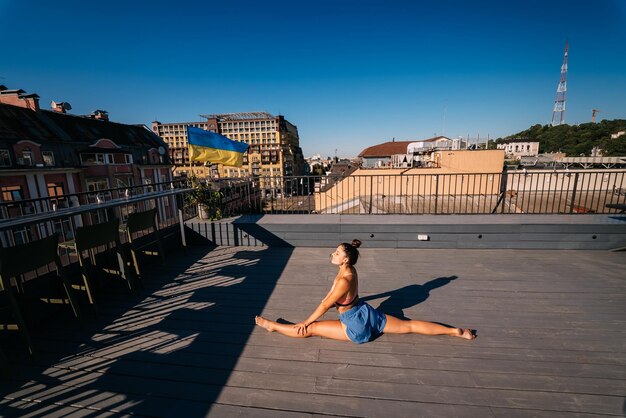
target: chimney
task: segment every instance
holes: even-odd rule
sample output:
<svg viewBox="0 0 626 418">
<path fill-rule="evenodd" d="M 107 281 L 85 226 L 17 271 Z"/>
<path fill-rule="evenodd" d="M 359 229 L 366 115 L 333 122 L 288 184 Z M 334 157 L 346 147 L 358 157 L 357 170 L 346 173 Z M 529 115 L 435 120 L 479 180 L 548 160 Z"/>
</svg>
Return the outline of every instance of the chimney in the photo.
<svg viewBox="0 0 626 418">
<path fill-rule="evenodd" d="M 39 111 L 39 96 L 34 93 L 30 94 L 26 94 L 24 90 L 20 89 L 10 90 L 5 87 L 7 86 L 0 86 L 0 103 L 7 104 L 24 108 L 33 110 L 34 111 Z"/>
<path fill-rule="evenodd" d="M 65 102 L 59 102 L 51 101 L 50 105 L 53 111 L 60 113 L 67 113 L 67 111 L 72 109 L 71 105 L 69 103 Z"/>
<path fill-rule="evenodd" d="M 94 119 L 106 121 L 108 122 L 109 120 L 108 112 L 104 110 L 95 110 L 91 115 L 92 118 Z"/>
</svg>

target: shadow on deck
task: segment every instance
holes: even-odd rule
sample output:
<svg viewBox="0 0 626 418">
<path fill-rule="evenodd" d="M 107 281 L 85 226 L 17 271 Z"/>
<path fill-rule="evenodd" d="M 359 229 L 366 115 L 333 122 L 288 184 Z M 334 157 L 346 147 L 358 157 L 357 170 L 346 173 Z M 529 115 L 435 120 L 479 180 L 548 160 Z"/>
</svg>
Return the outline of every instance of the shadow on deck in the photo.
<svg viewBox="0 0 626 418">
<path fill-rule="evenodd" d="M 153 269 L 139 294 L 107 294 L 103 299 L 100 319 L 80 326 L 62 311 L 39 325 L 36 341 L 40 354 L 36 363 L 20 353 L 21 341 L 14 337 L 1 340 L 12 364 L 12 374 L 0 382 L 0 416 L 100 416 L 117 414 L 143 416 L 300 416 L 323 415 L 352 416 L 590 416 L 623 414 L 626 389 L 626 298 L 625 259 L 623 254 L 593 251 L 363 249 L 359 265 L 361 296 L 374 306 L 394 314 L 478 329 L 479 339 L 469 342 L 452 338 L 386 334 L 373 343 L 361 345 L 322 339 L 292 339 L 254 327 L 254 314 L 261 313 L 273 319 L 301 320 L 309 314 L 328 290 L 336 271 L 327 261 L 330 248 L 193 247 L 188 255 L 170 256 L 166 268 Z M 335 311 L 325 317 L 336 318 Z"/>
<path fill-rule="evenodd" d="M 4 400 L 0 405 L 1 415 L 66 415 L 75 407 L 83 413 L 101 411 L 119 412 L 150 416 L 202 416 L 207 413 L 226 383 L 254 327 L 253 316 L 263 310 L 291 254 L 289 249 L 248 251 L 242 248 L 236 251 L 216 248 L 209 251 L 197 247 L 186 257 L 171 257 L 167 267 L 151 274 L 139 295 L 107 294 L 102 298 L 99 320 L 80 327 L 72 317 L 63 314 L 39 326 L 36 342 L 38 355 L 34 363 L 19 351 L 21 341 L 12 338 L 9 355 L 12 365 L 9 378 L 1 383 Z"/>
</svg>

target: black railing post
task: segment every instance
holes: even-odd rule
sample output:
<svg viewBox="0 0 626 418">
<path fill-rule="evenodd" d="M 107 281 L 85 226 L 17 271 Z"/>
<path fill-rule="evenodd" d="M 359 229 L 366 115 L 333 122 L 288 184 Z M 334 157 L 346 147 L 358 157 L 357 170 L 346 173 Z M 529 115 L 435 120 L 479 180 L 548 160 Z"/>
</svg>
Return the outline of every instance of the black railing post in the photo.
<svg viewBox="0 0 626 418">
<path fill-rule="evenodd" d="M 500 195 L 491 213 L 493 214 L 496 212 L 499 205 L 502 204 L 501 213 L 504 213 L 505 200 L 506 192 L 507 188 L 508 176 L 507 166 L 505 165 L 502 172 L 501 176 L 500 189 Z"/>
<path fill-rule="evenodd" d="M 577 191 L 577 186 L 579 173 L 577 171 L 574 176 L 574 184 L 571 201 L 570 202 L 570 209 L 569 213 L 571 214 L 574 213 L 575 200 Z"/>
<path fill-rule="evenodd" d="M 374 176 L 370 176 L 370 208 L 368 212 L 368 214 L 372 215 L 372 199 L 374 195 L 374 183 L 372 183 L 372 178 L 373 180 Z"/>
<path fill-rule="evenodd" d="M 434 214 L 437 214 L 438 210 L 438 191 L 439 179 L 439 175 L 435 175 L 434 177 L 435 185 L 435 207 Z"/>
</svg>

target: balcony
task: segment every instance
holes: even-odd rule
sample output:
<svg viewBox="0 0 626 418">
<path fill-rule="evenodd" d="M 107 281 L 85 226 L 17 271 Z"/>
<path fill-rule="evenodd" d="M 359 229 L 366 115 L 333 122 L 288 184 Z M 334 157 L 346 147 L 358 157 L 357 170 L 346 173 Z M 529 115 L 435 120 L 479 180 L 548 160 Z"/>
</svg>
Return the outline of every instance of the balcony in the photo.
<svg viewBox="0 0 626 418">
<path fill-rule="evenodd" d="M 0 341 L 11 368 L 2 383 L 1 413 L 7 416 L 77 415 L 202 416 L 481 416 L 620 415 L 623 411 L 623 394 L 626 387 L 624 312 L 626 293 L 623 276 L 626 265 L 623 253 L 600 250 L 508 249 L 511 239 L 499 239 L 499 246 L 486 249 L 430 248 L 446 231 L 432 232 L 420 248 L 385 248 L 378 231 L 393 234 L 400 216 L 425 225 L 446 225 L 457 230 L 481 225 L 475 219 L 499 219 L 507 214 L 491 215 L 257 215 L 237 216 L 220 223 L 204 223 L 206 231 L 227 234 L 222 224 L 235 225 L 237 242 L 216 247 L 188 226 L 195 220 L 186 215 L 186 250 L 179 244 L 169 248 L 166 267 L 155 266 L 145 274 L 144 288 L 130 294 L 111 287 L 101 288 L 99 317 L 78 325 L 65 309 L 43 316 L 32 309 L 37 359 L 28 358 L 18 336 L 3 333 Z M 472 342 L 454 338 L 413 335 L 384 335 L 365 346 L 319 338 L 293 339 L 255 327 L 254 314 L 297 322 L 313 311 L 332 283 L 337 268 L 328 263 L 328 255 L 339 242 L 362 236 L 364 243 L 358 265 L 361 298 L 386 313 L 402 317 L 435 321 L 476 329 L 479 337 Z M 612 220 L 614 230 L 625 230 L 626 216 L 616 214 L 509 215 L 520 229 L 534 230 L 538 216 L 552 218 L 553 231 L 534 238 L 540 242 L 566 224 L 600 216 Z M 294 245 L 293 236 L 307 229 L 326 239 L 328 245 Z M 124 203 L 113 198 L 100 204 L 117 211 Z M 42 225 L 63 214 L 58 211 L 40 219 Z M 185 194 L 181 190 L 156 190 L 151 193 Z M 324 319 L 337 319 L 337 312 L 331 308 Z"/>
</svg>

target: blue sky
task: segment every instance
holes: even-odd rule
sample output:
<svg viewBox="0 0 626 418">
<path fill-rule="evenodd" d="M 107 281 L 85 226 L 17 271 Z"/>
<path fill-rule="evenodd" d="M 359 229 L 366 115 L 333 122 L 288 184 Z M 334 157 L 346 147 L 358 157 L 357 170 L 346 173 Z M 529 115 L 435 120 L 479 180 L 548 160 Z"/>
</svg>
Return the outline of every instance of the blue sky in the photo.
<svg viewBox="0 0 626 418">
<path fill-rule="evenodd" d="M 590 122 L 592 108 L 601 109 L 600 119 L 626 118 L 626 0 L 578 1 L 444 1 L 421 5 L 416 1 L 331 0 L 303 1 L 109 1 L 105 2 L 0 0 L 0 84 L 40 94 L 45 109 L 51 100 L 70 102 L 75 114 L 87 114 L 98 108 L 109 111 L 112 120 L 127 123 L 202 121 L 198 114 L 258 111 L 282 114 L 298 127 L 305 157 L 313 154 L 354 156 L 366 147 L 389 140 L 423 139 L 436 135 L 496 137 L 510 135 L 537 123 L 548 124 L 551 118 L 566 37 L 570 43 L 566 123 Z"/>
</svg>

